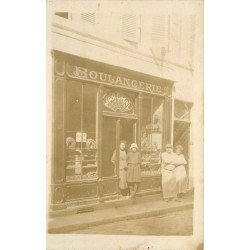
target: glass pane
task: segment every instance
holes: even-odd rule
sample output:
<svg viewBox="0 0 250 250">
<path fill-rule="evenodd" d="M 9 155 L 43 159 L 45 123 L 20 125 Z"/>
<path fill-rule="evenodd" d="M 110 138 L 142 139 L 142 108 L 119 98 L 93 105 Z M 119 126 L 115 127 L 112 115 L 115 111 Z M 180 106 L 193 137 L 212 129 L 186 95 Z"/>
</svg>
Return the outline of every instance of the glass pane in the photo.
<svg viewBox="0 0 250 250">
<path fill-rule="evenodd" d="M 142 134 L 141 141 L 142 163 L 142 176 L 155 175 L 159 175 L 158 170 L 160 166 L 160 157 L 162 146 L 162 141 L 163 133 L 162 135 L 163 125 L 163 100 L 159 98 L 144 97 L 142 100 Z"/>
<path fill-rule="evenodd" d="M 187 103 L 180 101 L 175 100 L 174 105 L 174 116 L 176 119 L 189 120 L 190 120 L 190 107 Z"/>
<path fill-rule="evenodd" d="M 96 108 L 97 88 L 89 85 L 83 85 L 82 99 L 83 105 L 82 111 L 83 109 L 82 116 L 82 179 L 88 179 L 97 178 L 97 154 L 96 131 Z"/>
<path fill-rule="evenodd" d="M 151 114 L 152 98 L 150 97 L 144 96 L 142 99 L 142 115 L 141 113 L 142 130 L 144 132 L 150 132 L 151 130 Z"/>
<path fill-rule="evenodd" d="M 81 94 L 82 88 L 81 84 L 74 82 L 67 82 L 66 89 L 66 131 L 80 131 L 81 129 L 81 112 L 82 98 Z"/>
<path fill-rule="evenodd" d="M 97 157 L 96 134 L 96 103 L 97 89 L 94 87 L 74 82 L 68 82 L 66 90 L 66 119 L 65 134 L 66 142 L 65 140 L 66 148 L 66 181 L 75 181 L 85 179 L 93 179 L 97 178 Z"/>
</svg>

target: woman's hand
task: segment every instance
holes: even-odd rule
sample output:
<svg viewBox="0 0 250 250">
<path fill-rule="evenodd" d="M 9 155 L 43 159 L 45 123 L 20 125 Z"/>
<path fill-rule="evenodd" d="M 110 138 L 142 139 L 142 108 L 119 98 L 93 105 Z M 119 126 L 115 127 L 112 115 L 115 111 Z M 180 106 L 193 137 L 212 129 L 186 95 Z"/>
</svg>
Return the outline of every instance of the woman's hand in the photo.
<svg viewBox="0 0 250 250">
<path fill-rule="evenodd" d="M 124 170 L 127 171 L 128 169 L 127 165 L 125 168 L 124 166 Z"/>
</svg>

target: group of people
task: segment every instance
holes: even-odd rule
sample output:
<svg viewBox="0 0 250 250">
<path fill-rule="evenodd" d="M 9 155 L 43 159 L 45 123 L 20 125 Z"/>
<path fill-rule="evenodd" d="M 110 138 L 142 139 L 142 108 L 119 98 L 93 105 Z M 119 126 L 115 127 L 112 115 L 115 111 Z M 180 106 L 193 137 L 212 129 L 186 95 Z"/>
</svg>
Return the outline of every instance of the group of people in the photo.
<svg viewBox="0 0 250 250">
<path fill-rule="evenodd" d="M 180 145 L 176 146 L 175 151 L 176 152 L 173 152 L 173 148 L 171 144 L 167 144 L 166 147 L 166 151 L 162 153 L 161 158 L 161 168 L 158 170 L 161 172 L 162 178 L 162 186 L 163 198 L 165 201 L 174 200 L 178 200 L 178 198 L 182 198 L 187 191 L 187 176 L 185 166 L 187 163 L 183 154 L 182 155 L 183 147 Z"/>
<path fill-rule="evenodd" d="M 173 148 L 171 144 L 167 144 L 165 150 L 161 155 L 161 165 L 158 171 L 162 176 L 162 187 L 163 199 L 166 201 L 175 200 L 179 200 L 186 193 L 187 189 L 187 176 L 185 166 L 187 163 L 183 154 L 182 155 L 183 147 L 180 145 L 176 146 L 174 153 Z M 112 163 L 116 165 L 116 159 L 118 159 L 119 179 L 119 186 L 121 193 L 122 197 L 126 199 L 130 198 L 134 198 L 138 190 L 139 185 L 141 181 L 141 156 L 136 143 L 131 143 L 130 149 L 128 153 L 126 151 L 126 144 L 125 140 L 120 142 L 118 156 L 116 150 L 114 152 L 111 159 Z"/>
<path fill-rule="evenodd" d="M 120 190 L 123 197 L 128 198 L 132 197 L 131 198 L 135 197 L 137 191 L 140 183 L 141 181 L 141 171 L 140 167 L 141 163 L 141 156 L 139 152 L 138 151 L 138 147 L 136 143 L 132 143 L 130 147 L 130 150 L 127 154 L 125 150 L 126 146 L 126 142 L 121 140 L 120 144 L 119 151 L 119 179 L 120 177 L 119 186 Z M 115 150 L 112 156 L 111 160 L 114 165 L 116 161 L 116 150 Z"/>
</svg>

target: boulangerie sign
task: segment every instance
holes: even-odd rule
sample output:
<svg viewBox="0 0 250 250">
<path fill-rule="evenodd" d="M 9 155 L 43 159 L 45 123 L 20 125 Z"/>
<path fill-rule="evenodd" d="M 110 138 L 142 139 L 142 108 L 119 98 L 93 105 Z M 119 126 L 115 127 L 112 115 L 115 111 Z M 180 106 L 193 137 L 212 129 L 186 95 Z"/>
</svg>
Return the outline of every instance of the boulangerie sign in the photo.
<svg viewBox="0 0 250 250">
<path fill-rule="evenodd" d="M 149 93 L 163 95 L 167 93 L 167 87 L 165 87 L 151 83 L 129 78 L 130 77 L 125 77 L 117 75 L 91 70 L 90 69 L 76 66 L 69 66 L 68 64 L 68 76 L 74 78 L 82 80 L 86 80 L 109 85 L 127 88 L 128 89 L 132 89 Z"/>
</svg>

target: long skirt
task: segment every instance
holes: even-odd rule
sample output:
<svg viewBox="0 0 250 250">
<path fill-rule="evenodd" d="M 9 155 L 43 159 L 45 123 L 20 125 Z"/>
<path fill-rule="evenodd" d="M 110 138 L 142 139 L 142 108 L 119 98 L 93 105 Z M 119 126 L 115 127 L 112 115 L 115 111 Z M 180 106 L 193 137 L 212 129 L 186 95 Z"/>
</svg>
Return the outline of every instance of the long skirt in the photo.
<svg viewBox="0 0 250 250">
<path fill-rule="evenodd" d="M 163 197 L 164 199 L 171 198 L 175 198 L 177 196 L 176 187 L 176 180 L 174 171 L 170 171 L 165 169 L 162 169 L 161 174 L 162 172 L 162 185 Z"/>
<path fill-rule="evenodd" d="M 127 171 L 126 171 L 123 169 L 119 169 L 119 180 L 120 178 L 119 183 L 119 188 L 122 189 L 126 189 L 128 188 L 127 181 Z"/>
<path fill-rule="evenodd" d="M 175 172 L 176 180 L 177 191 L 178 195 L 180 193 L 186 193 L 187 191 L 187 176 L 185 168 L 182 164 L 181 166 L 176 167 L 174 171 Z"/>
<path fill-rule="evenodd" d="M 127 177 L 127 182 L 141 182 L 141 175 L 140 164 L 128 164 Z"/>
</svg>

